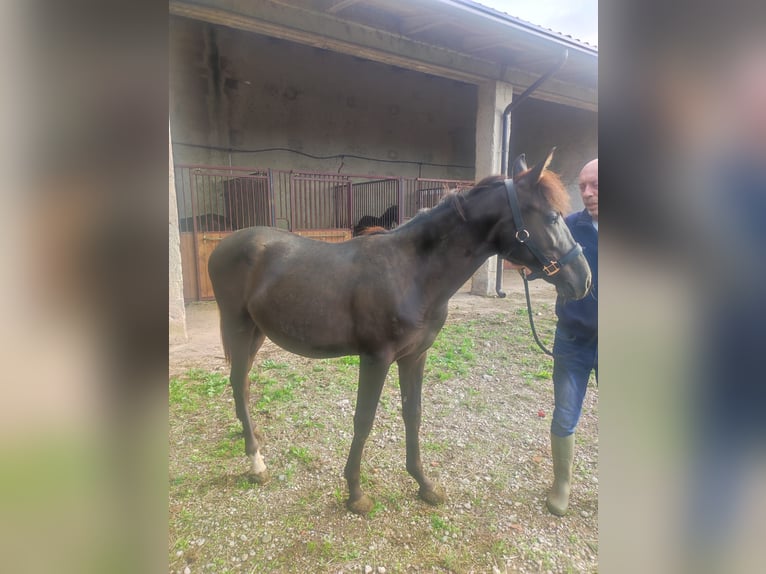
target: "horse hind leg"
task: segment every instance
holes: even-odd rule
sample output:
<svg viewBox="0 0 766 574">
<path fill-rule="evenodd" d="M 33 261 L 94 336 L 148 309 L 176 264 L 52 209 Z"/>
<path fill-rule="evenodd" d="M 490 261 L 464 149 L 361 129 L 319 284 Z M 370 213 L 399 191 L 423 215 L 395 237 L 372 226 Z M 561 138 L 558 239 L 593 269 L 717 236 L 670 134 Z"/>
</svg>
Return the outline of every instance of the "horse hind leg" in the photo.
<svg viewBox="0 0 766 574">
<path fill-rule="evenodd" d="M 270 477 L 261 452 L 264 438 L 259 429 L 253 425 L 249 411 L 250 386 L 249 373 L 251 369 L 257 352 L 265 340 L 265 336 L 249 318 L 241 317 L 235 320 L 226 320 L 222 314 L 221 329 L 226 355 L 231 365 L 230 380 L 235 404 L 236 414 L 242 425 L 245 442 L 245 448 L 246 454 L 251 461 L 250 480 L 260 484 L 267 482 Z"/>
<path fill-rule="evenodd" d="M 422 381 L 426 356 L 425 352 L 415 357 L 404 357 L 398 361 L 402 404 L 402 414 L 405 426 L 406 438 L 406 467 L 408 472 L 419 484 L 419 497 L 429 504 L 436 505 L 443 503 L 446 498 L 444 489 L 429 479 L 424 472 L 420 453 L 419 434 L 422 412 L 421 401 Z"/>
</svg>

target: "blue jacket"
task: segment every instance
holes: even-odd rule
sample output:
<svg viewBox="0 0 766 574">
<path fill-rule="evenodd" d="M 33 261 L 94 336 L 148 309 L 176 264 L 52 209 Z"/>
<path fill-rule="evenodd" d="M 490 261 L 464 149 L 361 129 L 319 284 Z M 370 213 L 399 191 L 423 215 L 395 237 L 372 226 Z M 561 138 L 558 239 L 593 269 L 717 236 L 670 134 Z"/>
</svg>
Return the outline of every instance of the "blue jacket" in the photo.
<svg viewBox="0 0 766 574">
<path fill-rule="evenodd" d="M 586 210 L 568 215 L 565 220 L 575 240 L 581 245 L 592 274 L 592 290 L 585 298 L 575 301 L 563 301 L 560 297 L 556 303 L 556 313 L 558 317 L 558 328 L 573 336 L 589 339 L 597 336 L 598 323 L 598 232 L 593 226 L 593 220 Z"/>
</svg>

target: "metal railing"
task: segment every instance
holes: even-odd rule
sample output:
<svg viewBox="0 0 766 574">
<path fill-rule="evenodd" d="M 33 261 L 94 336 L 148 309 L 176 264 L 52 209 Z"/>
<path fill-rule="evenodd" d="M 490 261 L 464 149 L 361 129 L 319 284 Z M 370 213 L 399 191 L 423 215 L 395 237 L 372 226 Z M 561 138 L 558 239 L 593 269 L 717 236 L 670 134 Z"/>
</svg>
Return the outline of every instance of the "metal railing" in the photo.
<svg viewBox="0 0 766 574">
<path fill-rule="evenodd" d="M 351 231 L 365 218 L 376 218 L 383 227 L 390 228 L 412 218 L 419 210 L 433 207 L 448 190 L 470 187 L 474 183 L 466 180 L 403 178 L 364 174 L 340 174 L 184 164 L 175 167 L 180 232 L 232 231 L 257 225 L 274 226 L 293 231 L 320 229 L 346 229 Z"/>
</svg>

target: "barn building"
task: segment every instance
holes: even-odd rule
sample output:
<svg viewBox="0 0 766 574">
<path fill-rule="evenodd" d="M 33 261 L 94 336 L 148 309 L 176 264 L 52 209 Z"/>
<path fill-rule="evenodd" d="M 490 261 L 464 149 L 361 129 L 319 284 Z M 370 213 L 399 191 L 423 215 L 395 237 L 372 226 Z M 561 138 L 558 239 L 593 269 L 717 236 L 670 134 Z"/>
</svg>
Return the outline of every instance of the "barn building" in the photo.
<svg viewBox="0 0 766 574">
<path fill-rule="evenodd" d="M 582 164 L 597 155 L 597 48 L 468 0 L 170 0 L 170 338 L 184 337 L 184 303 L 212 297 L 205 260 L 222 236 L 250 225 L 270 225 L 327 241 L 346 240 L 364 222 L 395 226 L 437 202 L 445 190 L 468 186 L 488 175 L 500 173 L 504 110 L 540 78 L 551 73 L 510 115 L 510 156 L 524 152 L 531 163 L 540 159 L 555 145 L 558 149 L 552 168 L 562 176 L 576 208 L 581 205 L 575 179 Z M 490 259 L 472 278 L 472 292 L 485 295 L 494 291 L 496 262 Z"/>
</svg>

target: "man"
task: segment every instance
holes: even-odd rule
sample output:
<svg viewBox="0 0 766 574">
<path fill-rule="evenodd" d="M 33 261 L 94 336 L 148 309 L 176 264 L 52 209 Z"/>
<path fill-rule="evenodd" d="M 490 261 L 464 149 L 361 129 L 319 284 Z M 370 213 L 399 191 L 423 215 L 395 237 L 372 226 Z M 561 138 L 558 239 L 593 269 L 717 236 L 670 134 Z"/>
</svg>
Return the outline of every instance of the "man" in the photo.
<svg viewBox="0 0 766 574">
<path fill-rule="evenodd" d="M 573 301 L 556 300 L 556 312 L 558 319 L 553 348 L 554 365 L 553 372 L 554 394 L 554 409 L 550 434 L 554 473 L 554 481 L 546 501 L 547 508 L 553 515 L 562 516 L 568 508 L 574 451 L 574 432 L 580 417 L 582 405 L 591 371 L 598 373 L 598 303 L 597 298 L 598 254 L 598 158 L 584 165 L 579 175 L 579 188 L 585 208 L 581 211 L 568 216 L 565 221 L 575 239 L 581 246 L 592 271 L 592 290 L 584 299 Z"/>
</svg>

